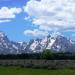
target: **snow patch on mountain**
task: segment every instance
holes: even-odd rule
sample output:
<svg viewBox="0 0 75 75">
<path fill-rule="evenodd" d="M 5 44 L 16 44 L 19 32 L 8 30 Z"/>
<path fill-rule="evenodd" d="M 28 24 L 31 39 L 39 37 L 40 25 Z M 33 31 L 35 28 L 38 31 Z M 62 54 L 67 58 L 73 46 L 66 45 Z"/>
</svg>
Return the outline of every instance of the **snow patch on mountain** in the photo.
<svg viewBox="0 0 75 75">
<path fill-rule="evenodd" d="M 46 49 L 51 49 L 51 48 L 55 41 L 55 39 L 51 39 L 51 40 L 48 45 Z"/>
<path fill-rule="evenodd" d="M 44 49 L 49 49 L 53 51 L 54 52 L 75 52 L 75 41 L 71 40 L 72 39 L 67 39 L 67 38 L 61 35 L 57 34 L 54 33 L 54 34 L 49 35 L 46 37 L 42 39 L 38 39 L 38 38 L 34 40 L 30 40 L 28 43 L 24 42 L 16 42 L 10 41 L 6 35 L 2 32 L 0 32 L 0 54 L 14 54 L 29 53 L 36 53 L 43 52 Z"/>
</svg>

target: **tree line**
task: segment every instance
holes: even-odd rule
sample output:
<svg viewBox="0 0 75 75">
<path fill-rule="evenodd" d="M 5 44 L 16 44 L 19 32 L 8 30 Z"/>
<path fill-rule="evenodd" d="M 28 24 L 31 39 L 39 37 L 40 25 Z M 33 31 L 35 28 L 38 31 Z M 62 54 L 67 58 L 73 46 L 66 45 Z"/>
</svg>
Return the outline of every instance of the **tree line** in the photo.
<svg viewBox="0 0 75 75">
<path fill-rule="evenodd" d="M 31 53 L 17 54 L 8 54 L 6 55 L 0 54 L 0 59 L 40 59 L 53 60 L 59 60 L 64 59 L 64 60 L 68 59 L 75 60 L 75 53 L 66 52 L 62 52 L 56 53 L 50 51 L 52 50 L 45 49 L 43 52 L 39 53 Z"/>
</svg>

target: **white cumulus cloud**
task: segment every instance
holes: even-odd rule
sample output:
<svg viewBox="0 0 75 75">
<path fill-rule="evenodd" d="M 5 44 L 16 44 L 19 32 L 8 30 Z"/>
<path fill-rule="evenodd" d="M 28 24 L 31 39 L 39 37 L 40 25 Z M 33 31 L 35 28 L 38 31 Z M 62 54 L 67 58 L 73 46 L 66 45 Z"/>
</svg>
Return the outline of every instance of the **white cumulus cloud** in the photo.
<svg viewBox="0 0 75 75">
<path fill-rule="evenodd" d="M 0 23 L 9 22 L 12 20 L 0 20 Z"/>
<path fill-rule="evenodd" d="M 24 5 L 24 11 L 32 18 L 32 22 L 34 25 L 38 25 L 39 27 L 39 29 L 47 30 L 47 27 L 49 31 L 52 30 L 50 31 L 59 30 L 63 30 L 72 29 L 73 28 L 74 30 L 75 26 L 75 0 L 38 0 L 40 1 L 36 0 L 29 0 L 26 5 L 25 7 Z"/>
<path fill-rule="evenodd" d="M 4 22 L 6 21 L 7 22 L 9 19 L 12 19 L 16 17 L 16 14 L 18 14 L 22 12 L 22 9 L 21 8 L 16 8 L 15 6 L 14 8 L 2 7 L 0 8 L 0 21 L 2 21 L 2 22 L 4 21 Z M 2 21 L 2 20 L 4 20 Z"/>
<path fill-rule="evenodd" d="M 48 35 L 49 33 L 47 31 L 43 31 L 36 29 L 32 30 L 25 30 L 24 33 L 26 35 L 30 35 L 36 37 L 40 37 L 40 36 L 44 37 Z"/>
</svg>

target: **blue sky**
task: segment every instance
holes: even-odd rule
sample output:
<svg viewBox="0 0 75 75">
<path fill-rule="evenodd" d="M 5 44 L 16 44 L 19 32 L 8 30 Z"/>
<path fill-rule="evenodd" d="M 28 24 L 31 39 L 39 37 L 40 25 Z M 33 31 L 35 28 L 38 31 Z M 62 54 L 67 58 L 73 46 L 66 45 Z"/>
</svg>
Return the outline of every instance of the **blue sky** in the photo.
<svg viewBox="0 0 75 75">
<path fill-rule="evenodd" d="M 24 18 L 27 14 L 26 14 L 22 12 L 22 14 L 21 12 L 18 16 L 17 14 L 16 17 L 10 22 L 4 22 L 0 23 L 0 31 L 3 31 L 5 34 L 6 32 L 6 34 L 10 40 L 19 41 L 25 41 L 26 40 L 27 41 L 31 38 L 26 36 L 25 36 L 23 32 L 25 31 L 23 30 L 30 28 L 30 29 L 34 28 L 32 27 L 30 22 L 25 21 Z M 0 0 L 0 8 L 4 7 L 8 7 L 11 8 L 15 7 L 19 8 L 24 6 L 28 0 Z"/>
<path fill-rule="evenodd" d="M 69 38 L 69 37 L 73 39 L 75 38 L 75 17 L 74 19 L 75 13 L 75 0 L 0 0 L 0 31 L 2 31 L 7 35 L 10 40 L 16 41 L 20 42 L 18 41 L 30 41 L 28 40 L 33 39 L 47 36 L 49 34 L 53 34 L 51 33 L 57 34 L 61 34 Z"/>
</svg>

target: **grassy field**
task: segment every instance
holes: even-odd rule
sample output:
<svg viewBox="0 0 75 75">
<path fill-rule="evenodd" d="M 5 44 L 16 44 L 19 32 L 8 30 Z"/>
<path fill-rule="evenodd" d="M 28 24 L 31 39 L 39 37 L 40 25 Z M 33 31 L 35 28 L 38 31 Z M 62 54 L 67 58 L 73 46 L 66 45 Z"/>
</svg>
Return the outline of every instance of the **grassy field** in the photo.
<svg viewBox="0 0 75 75">
<path fill-rule="evenodd" d="M 0 66 L 0 75 L 75 75 L 75 70 L 74 69 L 72 70 L 67 70 L 61 69 L 63 70 L 54 70 L 40 69 L 36 69 L 26 68 L 20 67 L 8 66 L 9 67 L 5 66 Z"/>
</svg>

